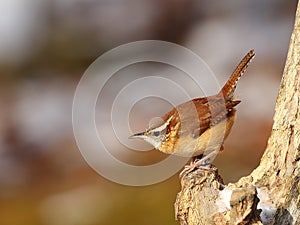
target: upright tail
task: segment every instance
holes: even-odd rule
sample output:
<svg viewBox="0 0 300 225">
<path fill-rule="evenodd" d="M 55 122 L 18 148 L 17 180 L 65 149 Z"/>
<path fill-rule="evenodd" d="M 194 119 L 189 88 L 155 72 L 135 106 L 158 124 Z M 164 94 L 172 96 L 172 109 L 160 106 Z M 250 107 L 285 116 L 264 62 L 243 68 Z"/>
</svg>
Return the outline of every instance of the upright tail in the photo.
<svg viewBox="0 0 300 225">
<path fill-rule="evenodd" d="M 241 61 L 236 68 L 230 77 L 221 90 L 219 94 L 221 94 L 223 95 L 225 99 L 229 99 L 233 98 L 235 89 L 236 89 L 236 85 L 239 79 L 243 74 L 247 68 L 253 58 L 254 58 L 255 54 L 254 50 L 252 48 L 247 54 Z"/>
</svg>

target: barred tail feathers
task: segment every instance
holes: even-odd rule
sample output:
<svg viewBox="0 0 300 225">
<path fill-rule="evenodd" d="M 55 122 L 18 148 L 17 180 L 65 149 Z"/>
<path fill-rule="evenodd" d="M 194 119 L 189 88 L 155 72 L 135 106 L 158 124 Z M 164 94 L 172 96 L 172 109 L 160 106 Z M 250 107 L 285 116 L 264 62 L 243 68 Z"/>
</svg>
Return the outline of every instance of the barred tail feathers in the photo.
<svg viewBox="0 0 300 225">
<path fill-rule="evenodd" d="M 234 92 L 236 88 L 236 85 L 239 79 L 243 74 L 249 65 L 252 59 L 254 58 L 255 54 L 254 50 L 252 48 L 247 54 L 241 61 L 236 68 L 230 77 L 221 90 L 219 94 L 221 94 L 223 95 L 225 99 L 232 99 L 234 95 Z"/>
</svg>

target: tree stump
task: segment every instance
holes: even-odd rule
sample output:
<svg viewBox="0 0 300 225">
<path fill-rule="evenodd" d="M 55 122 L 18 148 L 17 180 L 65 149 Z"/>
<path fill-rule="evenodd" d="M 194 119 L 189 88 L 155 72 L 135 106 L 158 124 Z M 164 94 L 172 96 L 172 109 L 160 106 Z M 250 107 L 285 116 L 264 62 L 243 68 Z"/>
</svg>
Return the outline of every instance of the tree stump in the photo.
<svg viewBox="0 0 300 225">
<path fill-rule="evenodd" d="M 190 173 L 181 180 L 182 189 L 177 196 L 175 207 L 175 216 L 181 225 L 226 225 L 248 225 L 252 224 L 277 225 L 300 225 L 300 3 L 298 3 L 294 28 L 291 38 L 289 50 L 279 92 L 276 103 L 274 122 L 268 144 L 259 166 L 248 176 L 242 178 L 234 184 L 224 185 L 222 179 L 218 173 L 217 169 L 213 166 L 211 171 L 203 171 L 199 169 Z"/>
</svg>

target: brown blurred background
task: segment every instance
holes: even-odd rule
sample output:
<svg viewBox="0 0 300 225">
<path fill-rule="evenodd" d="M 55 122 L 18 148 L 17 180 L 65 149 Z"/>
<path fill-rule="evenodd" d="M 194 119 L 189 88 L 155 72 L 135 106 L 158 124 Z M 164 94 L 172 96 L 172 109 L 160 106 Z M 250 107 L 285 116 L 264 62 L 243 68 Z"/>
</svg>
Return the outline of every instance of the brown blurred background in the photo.
<svg viewBox="0 0 300 225">
<path fill-rule="evenodd" d="M 250 173 L 257 165 L 266 145 L 271 128 L 275 102 L 293 25 L 296 6 L 296 1 L 275 0 L 271 1 L 251 0 L 240 1 L 176 0 L 88 0 L 46 0 L 42 1 L 28 0 L 5 0 L 0 2 L 0 156 L 0 224 L 7 225 L 98 225 L 129 224 L 134 225 L 175 224 L 173 205 L 176 195 L 180 188 L 177 174 L 164 182 L 146 187 L 132 187 L 124 186 L 105 180 L 90 168 L 82 157 L 76 145 L 72 131 L 71 112 L 73 96 L 76 86 L 87 67 L 99 56 L 106 51 L 121 44 L 136 40 L 151 39 L 163 40 L 177 43 L 189 48 L 201 56 L 214 71 L 221 84 L 226 80 L 240 58 L 250 49 L 255 48 L 257 55 L 246 76 L 241 79 L 237 92 L 239 98 L 244 101 L 238 107 L 238 118 L 231 134 L 226 143 L 224 153 L 218 156 L 215 162 L 226 182 L 234 182 L 242 176 Z"/>
</svg>

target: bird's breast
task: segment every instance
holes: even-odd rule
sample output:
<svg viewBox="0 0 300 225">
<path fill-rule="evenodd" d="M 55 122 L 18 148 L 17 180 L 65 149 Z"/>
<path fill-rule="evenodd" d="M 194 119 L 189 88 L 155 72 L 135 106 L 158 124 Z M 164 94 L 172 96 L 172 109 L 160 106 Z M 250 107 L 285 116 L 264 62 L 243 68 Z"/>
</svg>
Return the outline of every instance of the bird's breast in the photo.
<svg viewBox="0 0 300 225">
<path fill-rule="evenodd" d="M 173 132 L 166 141 L 160 146 L 159 150 L 167 154 L 173 154 L 185 157 L 190 157 L 200 155 L 206 151 L 210 151 L 219 150 L 223 144 L 224 141 L 227 137 L 231 129 L 234 122 L 234 111 L 231 116 L 227 118 L 215 125 L 211 127 L 199 136 L 194 137 L 193 132 L 180 136 L 180 132 L 170 131 Z"/>
</svg>

